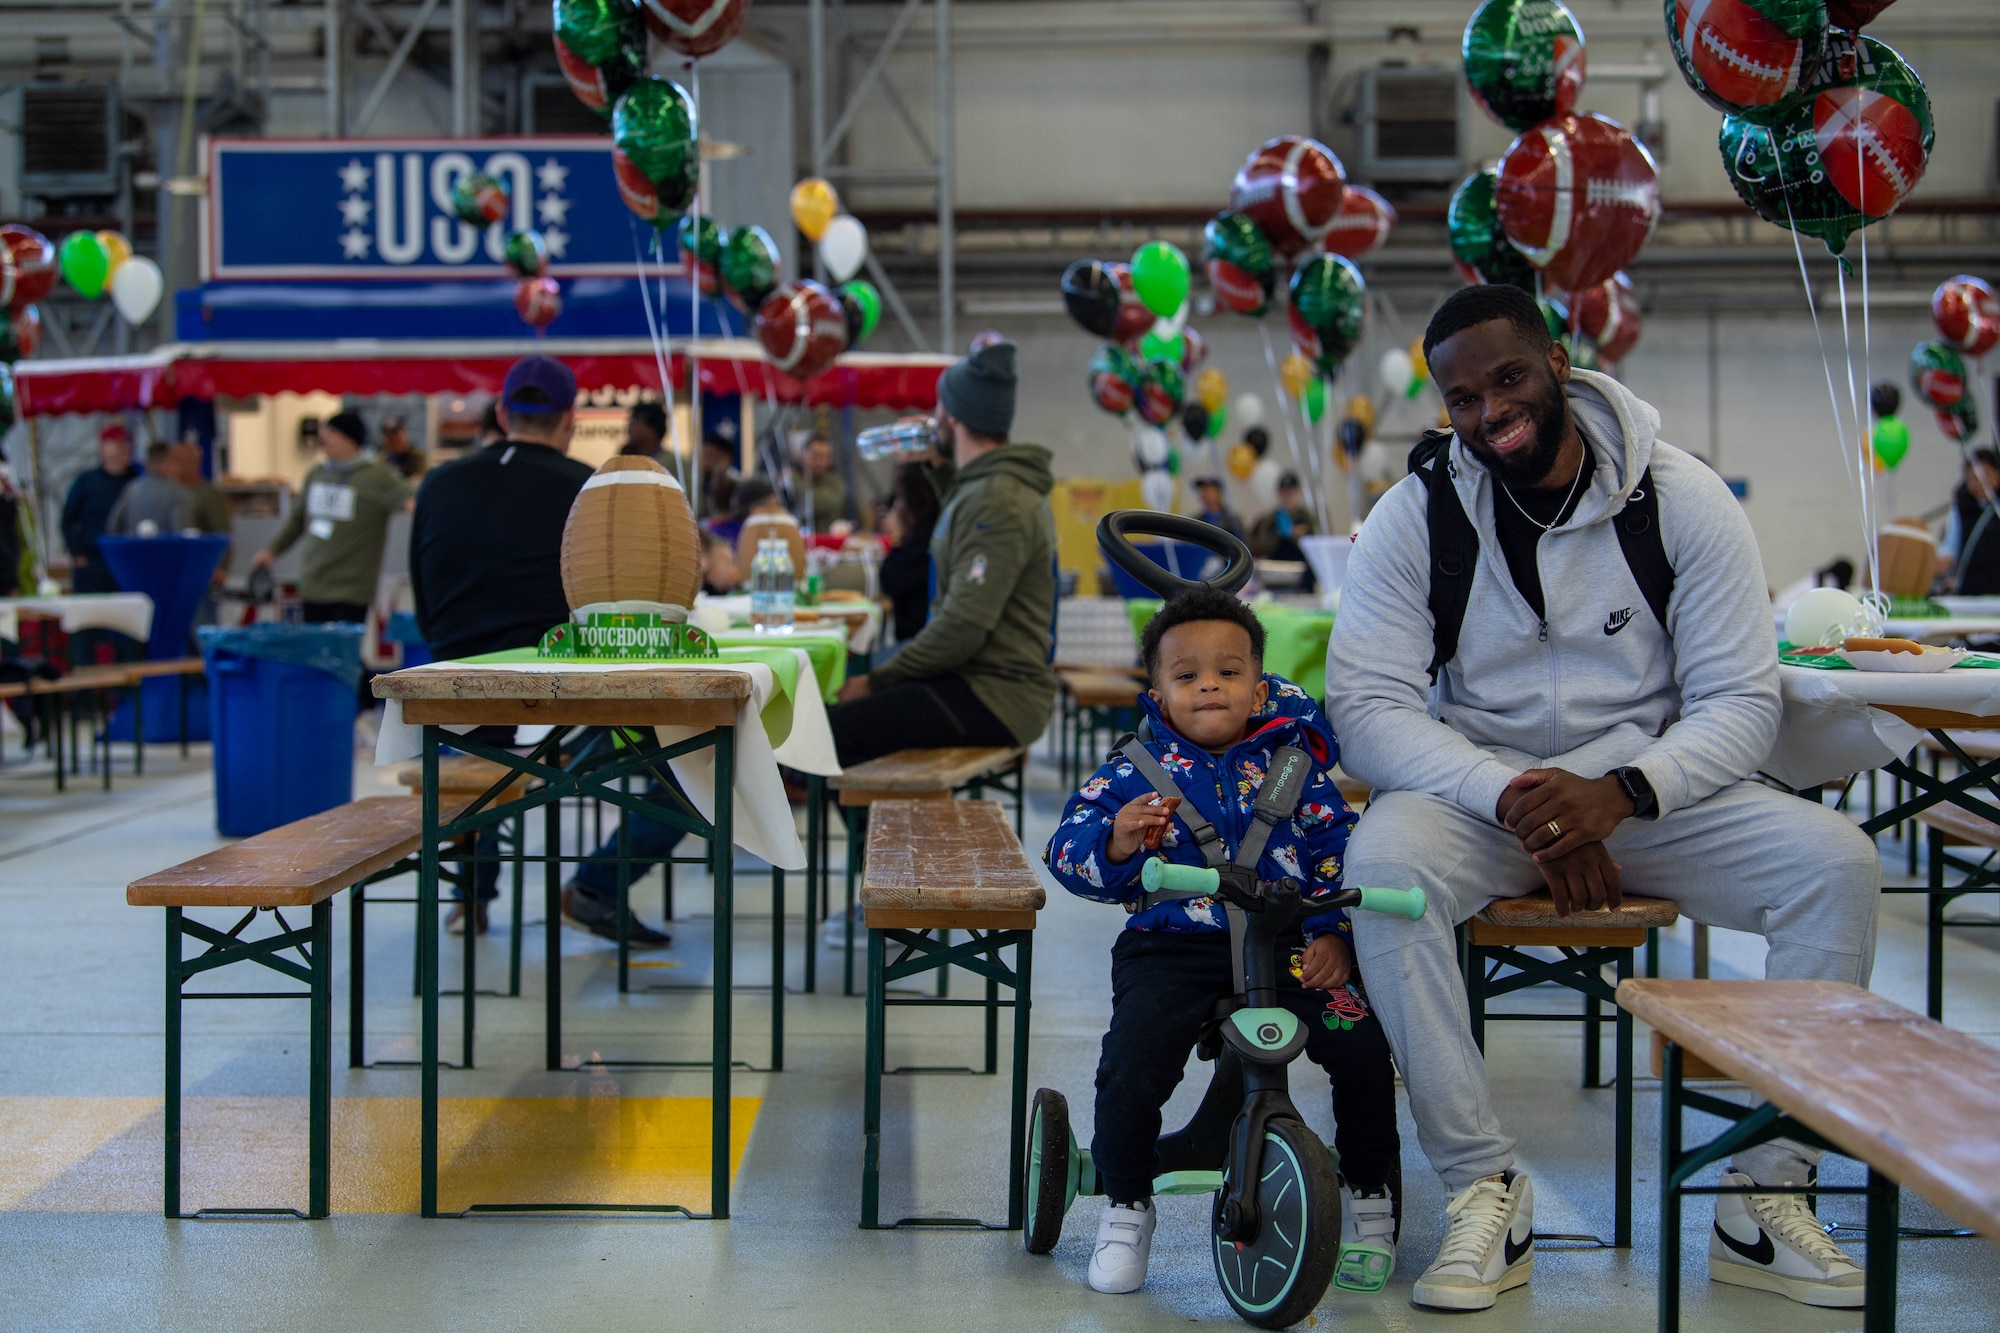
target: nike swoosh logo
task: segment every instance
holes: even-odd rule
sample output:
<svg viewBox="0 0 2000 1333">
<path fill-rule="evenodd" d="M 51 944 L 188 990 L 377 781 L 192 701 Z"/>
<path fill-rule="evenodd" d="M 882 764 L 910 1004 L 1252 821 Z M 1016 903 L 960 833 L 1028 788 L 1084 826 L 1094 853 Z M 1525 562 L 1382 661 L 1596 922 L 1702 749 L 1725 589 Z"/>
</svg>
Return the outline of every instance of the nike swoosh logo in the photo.
<svg viewBox="0 0 2000 1333">
<path fill-rule="evenodd" d="M 1630 623 L 1634 614 L 1632 608 L 1627 607 L 1614 612 L 1607 616 L 1603 631 L 1606 636 L 1611 636 L 1617 634 Z"/>
<path fill-rule="evenodd" d="M 1505 1264 L 1510 1267 L 1532 1248 L 1534 1237 L 1531 1231 L 1523 1239 L 1517 1242 L 1510 1231 L 1506 1237 L 1503 1245 Z"/>
<path fill-rule="evenodd" d="M 1775 1262 L 1775 1247 L 1769 1235 L 1759 1229 L 1756 1244 L 1752 1245 L 1738 1240 L 1717 1223 L 1713 1229 L 1727 1247 L 1751 1263 L 1767 1267 Z"/>
</svg>

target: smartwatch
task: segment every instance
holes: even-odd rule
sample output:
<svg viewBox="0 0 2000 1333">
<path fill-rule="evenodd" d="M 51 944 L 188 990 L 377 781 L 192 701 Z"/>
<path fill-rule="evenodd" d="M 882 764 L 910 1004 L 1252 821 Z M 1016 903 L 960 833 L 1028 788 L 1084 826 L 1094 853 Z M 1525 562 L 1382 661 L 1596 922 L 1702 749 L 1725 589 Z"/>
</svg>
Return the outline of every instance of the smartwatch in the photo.
<svg viewBox="0 0 2000 1333">
<path fill-rule="evenodd" d="M 1645 820 L 1655 819 L 1659 813 L 1657 798 L 1648 780 L 1642 770 L 1635 766 L 1625 766 L 1613 770 L 1611 774 L 1634 805 L 1634 817 Z"/>
</svg>

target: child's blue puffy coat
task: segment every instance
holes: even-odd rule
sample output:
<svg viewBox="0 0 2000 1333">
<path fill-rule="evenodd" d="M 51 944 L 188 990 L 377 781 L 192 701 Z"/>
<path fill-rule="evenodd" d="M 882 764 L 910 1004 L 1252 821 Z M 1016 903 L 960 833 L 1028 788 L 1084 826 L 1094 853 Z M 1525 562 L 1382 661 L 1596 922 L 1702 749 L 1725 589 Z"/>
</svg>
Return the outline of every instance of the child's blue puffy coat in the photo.
<svg viewBox="0 0 2000 1333">
<path fill-rule="evenodd" d="M 1277 748 L 1289 744 L 1303 748 L 1315 761 L 1293 820 L 1273 828 L 1258 868 L 1261 880 L 1293 877 L 1313 896 L 1340 888 L 1346 841 L 1356 816 L 1345 804 L 1329 772 L 1338 760 L 1338 747 L 1325 719 L 1304 689 L 1267 672 L 1268 702 L 1252 721 L 1251 734 L 1218 757 L 1176 735 L 1148 695 L 1138 700 L 1151 719 L 1155 739 L 1146 746 L 1218 833 L 1232 858 L 1252 820 L 1254 802 Z M 1116 758 L 1099 769 L 1070 800 L 1044 855 L 1046 865 L 1068 891 L 1092 900 L 1124 904 L 1142 899 L 1141 866 L 1152 855 L 1183 864 L 1205 864 L 1187 823 L 1177 814 L 1157 853 L 1142 850 L 1122 865 L 1111 863 L 1106 852 L 1116 814 L 1126 803 L 1155 790 L 1131 763 Z M 1226 920 L 1211 898 L 1170 900 L 1131 914 L 1126 929 L 1200 933 L 1226 931 Z M 1349 931 L 1344 910 L 1308 914 L 1302 925 L 1307 940 L 1332 930 Z"/>
</svg>

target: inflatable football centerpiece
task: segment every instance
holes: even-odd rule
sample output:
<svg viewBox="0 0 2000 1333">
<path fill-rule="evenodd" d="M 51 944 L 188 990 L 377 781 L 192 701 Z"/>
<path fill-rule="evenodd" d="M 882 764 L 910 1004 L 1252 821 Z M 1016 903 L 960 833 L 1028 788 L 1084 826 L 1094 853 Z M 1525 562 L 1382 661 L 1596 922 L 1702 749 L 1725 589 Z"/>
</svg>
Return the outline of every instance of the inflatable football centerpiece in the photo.
<svg viewBox="0 0 2000 1333">
<path fill-rule="evenodd" d="M 586 483 L 573 504 L 562 536 L 561 578 L 574 621 L 548 630 L 539 647 L 543 657 L 596 659 L 694 657 L 715 657 L 715 646 L 702 631 L 686 623 L 701 581 L 699 533 L 688 501 L 676 478 L 655 460 L 638 456 L 616 456 L 605 463 Z"/>
</svg>

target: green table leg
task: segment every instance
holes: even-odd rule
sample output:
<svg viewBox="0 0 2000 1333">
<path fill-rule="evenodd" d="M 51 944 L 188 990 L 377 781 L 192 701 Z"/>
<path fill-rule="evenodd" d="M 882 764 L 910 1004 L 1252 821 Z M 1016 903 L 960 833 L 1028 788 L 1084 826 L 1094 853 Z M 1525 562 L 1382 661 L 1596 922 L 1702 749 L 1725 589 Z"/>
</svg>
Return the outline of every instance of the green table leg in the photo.
<svg viewBox="0 0 2000 1333">
<path fill-rule="evenodd" d="M 803 940 L 804 962 L 804 991 L 816 994 L 818 909 L 823 889 L 821 878 L 824 872 L 823 827 L 824 779 L 818 775 L 808 775 L 806 783 L 807 795 L 807 858 L 805 916 Z"/>
<path fill-rule="evenodd" d="M 182 909 L 170 906 L 166 911 L 164 1083 L 164 1215 L 176 1219 L 181 1213 L 182 962 Z"/>
<path fill-rule="evenodd" d="M 422 772 L 423 838 L 420 850 L 416 948 L 421 982 L 420 1177 L 420 1214 L 428 1219 L 438 1217 L 439 1095 L 439 959 L 438 955 L 439 803 L 438 797 L 439 729 L 432 725 L 423 727 Z"/>
<path fill-rule="evenodd" d="M 735 760 L 734 728 L 718 727 L 715 731 L 714 761 L 713 874 L 715 891 L 713 1048 L 712 1053 L 712 1181 L 711 1212 L 717 1219 L 729 1217 L 731 1134 L 733 936 L 733 791 Z"/>
<path fill-rule="evenodd" d="M 562 1000 L 560 920 L 560 801 L 552 801 L 544 806 L 545 842 L 544 868 L 545 872 L 545 1066 L 548 1071 L 561 1070 L 562 1024 Z"/>
<path fill-rule="evenodd" d="M 361 1069 L 365 1064 L 365 937 L 366 885 L 357 885 L 349 890 L 349 1016 L 348 1067 Z"/>
<path fill-rule="evenodd" d="M 884 1065 L 885 1027 L 884 933 L 873 929 L 868 934 L 866 996 L 864 1102 L 864 1167 L 862 1188 L 861 1229 L 876 1229 L 879 1224 L 879 1188 L 881 1129 L 881 1085 Z"/>
<path fill-rule="evenodd" d="M 785 988 L 785 872 L 773 866 L 771 877 L 773 925 L 772 936 L 772 1012 L 771 1065 L 774 1072 L 783 1070 Z"/>
<path fill-rule="evenodd" d="M 312 932 L 309 1103 L 309 1192 L 308 1217 L 317 1219 L 328 1216 L 330 1205 L 332 947 L 332 901 L 327 898 L 312 906 Z"/>
<path fill-rule="evenodd" d="M 1867 1266 L 1864 1297 L 1864 1333 L 1894 1333 L 1896 1322 L 1900 1197 L 1898 1184 L 1870 1165 L 1867 1178 L 1866 1224 L 1867 1230 Z"/>
<path fill-rule="evenodd" d="M 1009 1164 L 1009 1193 L 1008 1230 L 1020 1230 L 1024 1224 L 1024 1176 L 1022 1165 L 1026 1159 L 1026 1108 L 1028 1093 L 1028 1054 L 1032 985 L 1032 931 L 1015 931 L 1016 969 L 1013 1003 L 1014 1039 Z"/>
</svg>

